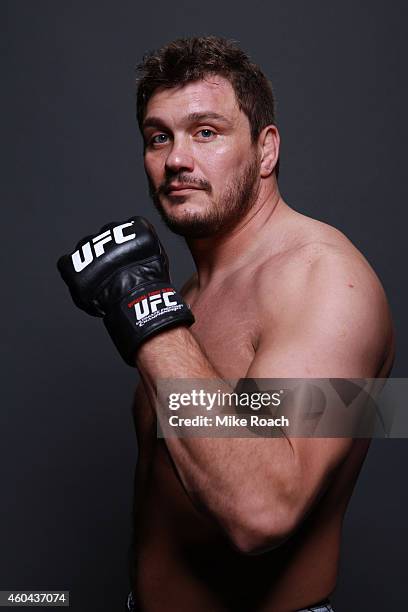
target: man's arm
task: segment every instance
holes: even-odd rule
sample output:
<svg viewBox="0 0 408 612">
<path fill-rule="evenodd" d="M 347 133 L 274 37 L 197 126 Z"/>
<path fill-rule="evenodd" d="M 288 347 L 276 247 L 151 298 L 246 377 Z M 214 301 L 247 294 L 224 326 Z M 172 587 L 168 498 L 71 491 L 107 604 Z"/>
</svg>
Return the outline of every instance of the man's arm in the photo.
<svg viewBox="0 0 408 612">
<path fill-rule="evenodd" d="M 320 244 L 316 257 L 308 257 L 306 262 L 292 268 L 273 303 L 276 290 L 265 266 L 257 278 L 257 328 L 261 327 L 256 353 L 246 377 L 347 377 L 375 377 L 384 358 L 390 328 L 386 301 L 378 281 L 360 256 L 342 255 Z M 91 315 L 101 317 L 119 352 L 128 364 L 139 368 L 150 400 L 153 406 L 157 381 L 161 378 L 220 378 L 192 334 L 181 326 L 191 325 L 194 320 L 189 308 L 171 284 L 167 257 L 152 225 L 143 217 L 132 217 L 122 224 L 111 223 L 78 242 L 74 252 L 59 258 L 58 266 L 76 305 Z M 327 483 L 331 473 L 346 456 L 351 444 L 350 440 L 306 440 L 282 439 L 167 439 L 168 447 L 187 493 L 218 521 L 240 549 L 250 551 L 276 545 L 292 533 Z"/>
<path fill-rule="evenodd" d="M 292 534 L 330 481 L 330 476 L 348 454 L 353 440 L 346 438 L 281 438 L 265 439 L 167 438 L 166 443 L 186 491 L 197 505 L 205 508 L 222 527 L 235 545 L 244 552 L 252 552 L 277 546 Z M 268 278 L 261 279 L 259 286 L 263 326 L 256 354 L 246 374 L 247 378 L 341 378 L 376 377 L 384 356 L 389 323 L 387 305 L 380 284 L 366 267 L 341 256 L 327 254 L 311 265 L 309 271 L 292 283 L 288 283 L 287 295 L 279 297 L 285 306 L 276 325 L 267 297 L 274 294 Z M 161 378 L 220 378 L 191 332 L 182 327 L 155 336 L 143 344 L 137 353 L 136 362 L 152 405 L 156 396 L 156 381 Z"/>
</svg>

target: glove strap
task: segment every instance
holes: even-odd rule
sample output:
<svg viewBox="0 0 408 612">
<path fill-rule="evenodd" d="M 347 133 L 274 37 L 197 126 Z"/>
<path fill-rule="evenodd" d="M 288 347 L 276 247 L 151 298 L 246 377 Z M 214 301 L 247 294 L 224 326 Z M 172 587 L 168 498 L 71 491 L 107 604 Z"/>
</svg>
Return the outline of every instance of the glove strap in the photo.
<svg viewBox="0 0 408 612">
<path fill-rule="evenodd" d="M 105 326 L 118 350 L 127 364 L 134 368 L 134 356 L 136 351 L 145 340 L 154 334 L 166 328 L 181 325 L 193 325 L 194 318 L 189 307 L 184 301 L 181 295 L 168 283 L 159 283 L 155 282 L 133 291 L 119 302 L 115 306 L 103 319 Z"/>
</svg>

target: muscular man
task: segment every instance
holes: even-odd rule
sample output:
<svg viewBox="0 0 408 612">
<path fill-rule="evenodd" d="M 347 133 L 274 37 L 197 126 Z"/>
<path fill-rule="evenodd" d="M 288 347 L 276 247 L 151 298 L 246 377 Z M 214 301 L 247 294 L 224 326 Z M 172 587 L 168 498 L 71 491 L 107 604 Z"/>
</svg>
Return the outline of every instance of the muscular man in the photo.
<svg viewBox="0 0 408 612">
<path fill-rule="evenodd" d="M 136 480 L 135 561 L 130 608 L 150 612 L 286 612 L 306 609 L 331 610 L 328 599 L 336 585 L 342 520 L 370 442 L 365 439 L 341 438 L 156 438 L 155 397 L 158 379 L 325 378 L 385 378 L 390 372 L 394 352 L 393 329 L 387 301 L 377 276 L 362 255 L 339 230 L 294 211 L 282 198 L 278 186 L 279 134 L 276 126 L 273 94 L 264 75 L 235 44 L 213 37 L 178 40 L 147 56 L 140 68 L 137 117 L 144 138 L 144 162 L 153 201 L 170 229 L 185 237 L 198 270 L 181 291 L 195 318 L 193 326 L 187 306 L 163 277 L 158 289 L 147 294 L 146 285 L 155 289 L 155 272 L 145 273 L 143 288 L 126 297 L 128 308 L 160 290 L 168 301 L 162 325 L 155 313 L 133 342 L 131 328 L 119 320 L 128 314 L 108 315 L 107 327 L 126 360 L 137 367 L 142 378 L 135 395 L 134 412 L 139 449 Z M 123 226 L 115 240 L 119 250 L 127 239 Z M 140 282 L 140 266 L 128 288 Z M 113 264 L 121 275 L 126 263 Z M 103 283 L 112 282 L 113 266 Z M 150 262 L 144 250 L 141 259 Z"/>
</svg>

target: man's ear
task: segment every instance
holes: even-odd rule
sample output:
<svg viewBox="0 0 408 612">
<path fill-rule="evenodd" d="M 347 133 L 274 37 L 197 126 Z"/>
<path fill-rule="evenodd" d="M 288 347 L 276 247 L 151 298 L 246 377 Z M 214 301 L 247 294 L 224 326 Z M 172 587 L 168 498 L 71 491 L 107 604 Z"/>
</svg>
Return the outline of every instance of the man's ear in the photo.
<svg viewBox="0 0 408 612">
<path fill-rule="evenodd" d="M 279 156 L 280 138 L 278 130 L 275 125 L 267 125 L 261 132 L 258 138 L 258 146 L 260 147 L 261 155 L 261 160 L 260 173 L 262 178 L 267 178 L 273 171 L 277 163 Z"/>
</svg>

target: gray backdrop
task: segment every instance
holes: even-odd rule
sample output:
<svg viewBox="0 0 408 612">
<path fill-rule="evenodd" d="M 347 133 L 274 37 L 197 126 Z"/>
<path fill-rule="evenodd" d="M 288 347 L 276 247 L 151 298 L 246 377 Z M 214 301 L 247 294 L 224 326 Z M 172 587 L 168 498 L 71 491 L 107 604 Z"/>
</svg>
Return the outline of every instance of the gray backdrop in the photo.
<svg viewBox="0 0 408 612">
<path fill-rule="evenodd" d="M 407 174 L 406 4 L 401 1 L 281 1 L 237 3 L 131 2 L 15 0 L 1 3 L 5 63 L 2 70 L 2 170 L 3 315 L 1 340 L 4 357 L 1 412 L 1 476 L 0 589 L 70 589 L 74 611 L 120 611 L 128 588 L 127 557 L 131 525 L 132 478 L 137 454 L 130 409 L 136 373 L 121 362 L 100 322 L 75 309 L 55 269 L 55 260 L 79 239 L 109 221 L 143 213 L 156 223 L 170 255 L 174 280 L 180 284 L 193 267 L 183 242 L 164 229 L 148 200 L 139 139 L 134 113 L 134 66 L 145 52 L 181 35 L 216 34 L 237 39 L 271 78 L 278 100 L 278 122 L 282 139 L 280 188 L 286 200 L 297 210 L 337 226 L 360 248 L 380 276 L 390 300 L 398 335 L 398 355 L 393 376 L 407 376 L 407 293 L 405 281 Z M 405 472 L 408 448 L 406 440 L 382 440 L 373 442 L 345 521 L 342 563 L 335 600 L 336 611 L 381 611 L 406 604 L 407 494 Z"/>
</svg>

